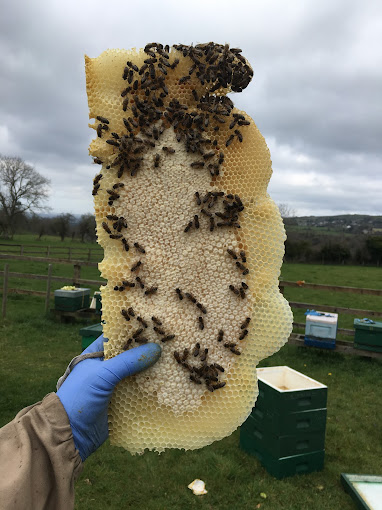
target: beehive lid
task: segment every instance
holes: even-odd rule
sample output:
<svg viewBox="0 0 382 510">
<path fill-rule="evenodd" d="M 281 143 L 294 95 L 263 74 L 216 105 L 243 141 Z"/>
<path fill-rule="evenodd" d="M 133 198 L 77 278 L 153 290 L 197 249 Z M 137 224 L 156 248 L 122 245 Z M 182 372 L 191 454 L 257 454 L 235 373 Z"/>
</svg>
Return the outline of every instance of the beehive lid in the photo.
<svg viewBox="0 0 382 510">
<path fill-rule="evenodd" d="M 306 317 L 306 320 L 312 322 L 322 323 L 329 324 L 337 324 L 338 320 L 338 314 L 334 313 L 329 313 L 317 311 L 317 313 L 322 313 L 323 315 L 308 314 Z"/>
<path fill-rule="evenodd" d="M 350 495 L 356 503 L 358 507 L 367 510 L 382 510 L 382 476 L 347 474 L 341 473 L 341 481 L 345 489 Z"/>
<path fill-rule="evenodd" d="M 102 324 L 96 324 L 80 329 L 79 334 L 83 336 L 92 336 L 97 334 L 100 335 L 102 334 L 103 328 Z"/>
<path fill-rule="evenodd" d="M 366 321 L 363 319 L 354 319 L 354 328 L 357 329 L 367 330 L 369 331 L 374 330 L 378 330 L 382 332 L 382 322 L 379 322 L 375 321 L 371 323 Z"/>
<path fill-rule="evenodd" d="M 305 390 L 322 389 L 328 387 L 321 383 L 305 375 L 294 370 L 287 366 L 279 366 L 275 367 L 257 368 L 258 380 L 268 385 L 280 393 L 292 392 Z"/>
<path fill-rule="evenodd" d="M 86 288 L 78 288 L 74 290 L 65 290 L 59 289 L 54 291 L 54 296 L 57 297 L 77 297 L 82 296 L 85 294 L 90 294 L 90 289 Z"/>
</svg>

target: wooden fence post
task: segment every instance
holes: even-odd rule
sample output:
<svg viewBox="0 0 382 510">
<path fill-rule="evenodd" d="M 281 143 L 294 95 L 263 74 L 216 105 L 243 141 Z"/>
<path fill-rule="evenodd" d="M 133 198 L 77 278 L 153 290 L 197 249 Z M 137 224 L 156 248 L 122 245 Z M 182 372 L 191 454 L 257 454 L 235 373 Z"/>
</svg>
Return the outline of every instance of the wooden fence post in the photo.
<svg viewBox="0 0 382 510">
<path fill-rule="evenodd" d="M 5 263 L 4 270 L 3 290 L 2 303 L 2 317 L 5 318 L 6 314 L 7 295 L 8 285 L 8 275 L 9 265 Z"/>
<path fill-rule="evenodd" d="M 71 255 L 72 255 L 71 251 L 71 247 L 69 247 L 68 250 L 68 256 L 69 262 L 71 259 Z"/>
<path fill-rule="evenodd" d="M 52 268 L 52 264 L 49 264 L 48 267 L 48 272 L 47 287 L 46 292 L 45 309 L 45 313 L 48 313 L 49 311 L 50 294 L 51 290 L 51 284 Z"/>
<path fill-rule="evenodd" d="M 47 259 L 50 255 L 50 246 L 48 246 L 47 249 L 47 255 L 46 253 Z"/>
<path fill-rule="evenodd" d="M 81 277 L 81 265 L 77 264 L 75 264 L 74 267 L 73 284 L 76 285 L 78 284 L 79 286 L 79 281 L 78 281 Z"/>
</svg>

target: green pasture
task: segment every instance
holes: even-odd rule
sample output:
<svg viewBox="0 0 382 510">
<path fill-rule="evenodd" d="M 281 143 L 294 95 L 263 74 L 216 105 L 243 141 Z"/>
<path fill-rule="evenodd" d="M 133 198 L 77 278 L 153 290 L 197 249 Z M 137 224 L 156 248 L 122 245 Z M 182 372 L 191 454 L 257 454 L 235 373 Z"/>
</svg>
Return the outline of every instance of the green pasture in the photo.
<svg viewBox="0 0 382 510">
<path fill-rule="evenodd" d="M 120 448 L 112 447 L 108 442 L 85 462 L 83 473 L 76 485 L 76 510 L 130 509 L 155 510 L 176 509 L 229 510 L 234 509 L 253 510 L 258 508 L 269 510 L 354 510 L 353 503 L 340 484 L 340 472 L 382 474 L 382 451 L 381 428 L 382 393 L 379 388 L 382 377 L 382 361 L 342 355 L 328 351 L 286 345 L 277 353 L 262 362 L 261 366 L 287 365 L 329 386 L 325 466 L 324 471 L 277 480 L 269 475 L 254 458 L 239 449 L 239 431 L 224 439 L 200 450 L 185 452 L 171 449 L 160 455 L 150 452 L 140 456 L 132 456 Z M 81 340 L 78 332 L 86 323 L 63 324 L 43 315 L 44 299 L 10 294 L 8 304 L 8 314 L 5 320 L 0 320 L 2 352 L 0 376 L 0 427 L 11 420 L 20 409 L 39 400 L 46 394 L 55 390 L 55 383 L 72 357 L 81 351 Z M 196 478 L 200 478 L 206 482 L 208 494 L 200 497 L 193 495 L 186 485 Z"/>
</svg>

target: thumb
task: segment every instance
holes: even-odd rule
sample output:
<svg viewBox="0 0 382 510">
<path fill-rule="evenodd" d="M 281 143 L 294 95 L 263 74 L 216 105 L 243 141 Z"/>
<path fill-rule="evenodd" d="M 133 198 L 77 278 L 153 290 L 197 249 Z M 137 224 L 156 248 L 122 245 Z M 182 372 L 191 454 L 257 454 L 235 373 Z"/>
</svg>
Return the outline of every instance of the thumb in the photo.
<svg viewBox="0 0 382 510">
<path fill-rule="evenodd" d="M 126 377 L 136 374 L 148 368 L 157 362 L 161 355 L 161 347 L 155 343 L 148 343 L 129 350 L 101 363 L 98 373 L 98 377 L 106 383 L 109 387 L 112 390 L 116 384 Z"/>
</svg>

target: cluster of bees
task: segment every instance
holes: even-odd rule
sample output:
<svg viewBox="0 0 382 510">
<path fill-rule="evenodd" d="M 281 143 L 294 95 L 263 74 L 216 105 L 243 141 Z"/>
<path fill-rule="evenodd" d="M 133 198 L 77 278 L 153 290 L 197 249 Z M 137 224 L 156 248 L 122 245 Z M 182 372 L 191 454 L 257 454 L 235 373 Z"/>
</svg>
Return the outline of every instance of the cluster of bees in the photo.
<svg viewBox="0 0 382 510">
<path fill-rule="evenodd" d="M 217 177 L 224 162 L 224 152 L 218 148 L 218 140 L 213 135 L 207 136 L 206 130 L 217 134 L 223 126 L 232 131 L 225 143 L 226 148 L 237 138 L 239 142 L 243 142 L 243 135 L 239 128 L 250 124 L 243 114 L 232 113 L 234 104 L 226 95 L 213 95 L 217 90 L 229 88 L 236 92 L 243 90 L 252 78 L 253 72 L 238 48 L 212 43 L 193 46 L 177 45 L 172 46 L 192 61 L 187 76 L 179 78 L 179 86 L 193 81 L 195 76 L 206 91 L 202 94 L 192 87 L 193 107 L 182 104 L 175 98 L 170 98 L 165 78 L 172 73 L 180 62 L 177 58 L 170 62 L 170 48 L 159 43 L 150 43 L 143 49 L 147 56 L 140 68 L 128 60 L 121 76 L 126 83 L 121 93 L 121 107 L 125 115 L 123 119 L 124 132 L 111 132 L 109 120 L 102 116 L 98 116 L 97 136 L 113 148 L 113 154 L 105 161 L 107 170 L 112 168 L 117 170 L 116 176 L 120 180 L 125 173 L 134 178 L 142 166 L 144 153 L 156 147 L 165 129 L 172 127 L 178 142 L 184 144 L 186 151 L 199 156 L 190 166 L 196 169 L 206 169 L 212 177 Z M 208 227 L 211 232 L 218 228 L 240 228 L 239 214 L 245 208 L 239 196 L 217 191 L 203 195 L 195 191 L 195 200 L 201 211 L 184 227 L 184 232 L 199 228 L 202 216 L 208 219 Z M 193 356 L 200 357 L 201 366 L 191 367 L 188 361 L 189 352 L 186 348 L 182 355 L 175 351 L 174 356 L 177 362 L 190 371 L 190 380 L 200 385 L 203 379 L 210 392 L 225 386 L 225 382 L 219 382 L 218 375 L 225 370 L 220 365 L 207 363 L 208 348 L 201 351 L 198 342 L 193 351 Z M 131 247 L 121 231 L 127 228 L 126 220 L 116 215 L 107 215 L 106 219 L 113 222 L 111 226 L 104 220 L 102 226 L 111 239 L 121 240 L 126 252 Z M 124 280 L 113 289 L 119 291 L 135 287 L 142 289 L 147 296 L 155 294 L 159 288 L 155 286 L 147 287 L 141 277 L 134 275 L 142 268 L 143 262 L 139 260 L 130 268 L 135 277 L 133 281 Z M 133 342 L 142 343 L 149 341 L 145 333 L 148 323 L 136 315 L 133 308 L 120 311 L 126 321 L 137 320 L 141 324 L 122 348 L 127 349 Z M 206 308 L 189 293 L 183 293 L 195 306 L 200 313 L 197 318 L 199 330 L 205 329 L 204 316 L 207 312 Z M 106 190 L 109 207 L 119 199 L 124 183 L 118 182 Z M 243 265 L 246 261 L 244 252 L 238 254 L 228 250 L 242 274 L 246 275 L 250 271 Z M 175 153 L 175 148 L 161 146 L 161 153 L 153 155 L 153 168 L 159 168 L 162 154 L 171 155 Z M 153 319 L 153 331 L 160 336 L 162 342 L 173 339 L 174 335 L 165 334 L 160 322 Z M 243 299 L 248 286 L 243 281 L 239 288 L 230 285 L 229 290 Z M 102 175 L 100 172 L 93 181 L 93 197 L 100 191 Z M 227 342 L 222 345 L 236 355 L 241 355 L 235 342 Z M 140 253 L 145 253 L 144 248 L 134 242 L 134 248 Z M 176 289 L 177 298 L 183 299 L 182 289 Z M 243 339 L 249 331 L 244 327 L 239 339 Z M 224 334 L 221 330 L 217 341 L 222 343 Z M 97 164 L 104 164 L 97 156 L 93 161 Z"/>
<path fill-rule="evenodd" d="M 149 327 L 148 321 L 141 317 L 137 315 L 133 308 L 129 307 L 128 309 L 122 309 L 121 313 L 127 322 L 128 321 L 134 320 L 139 323 L 138 328 L 133 332 L 131 336 L 127 341 L 122 348 L 123 350 L 127 350 L 133 342 L 140 344 L 144 344 L 150 341 L 144 334 L 146 334 Z M 160 339 L 160 341 L 164 343 L 174 339 L 176 335 L 166 333 L 163 327 L 163 323 L 156 316 L 151 317 L 152 328 L 155 333 Z"/>
</svg>

